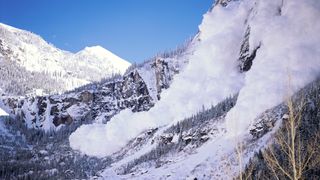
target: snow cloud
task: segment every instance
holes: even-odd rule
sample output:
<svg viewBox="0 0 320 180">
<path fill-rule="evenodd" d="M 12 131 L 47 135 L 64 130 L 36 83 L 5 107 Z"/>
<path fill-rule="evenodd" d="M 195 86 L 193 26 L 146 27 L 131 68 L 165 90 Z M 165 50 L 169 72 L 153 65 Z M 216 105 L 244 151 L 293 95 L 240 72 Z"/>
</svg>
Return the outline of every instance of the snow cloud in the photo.
<svg viewBox="0 0 320 180">
<path fill-rule="evenodd" d="M 77 149 L 89 155 L 103 156 L 111 154 L 123 147 L 128 141 L 136 136 L 143 131 L 149 128 L 161 126 L 173 122 L 178 121 L 193 114 L 201 109 L 202 105 L 208 107 L 239 91 L 242 86 L 244 77 L 237 70 L 237 64 L 235 60 L 238 56 L 239 48 L 243 34 L 245 17 L 247 16 L 247 8 L 244 4 L 234 3 L 226 9 L 219 6 L 211 13 L 204 14 L 203 22 L 199 28 L 201 32 L 200 37 L 200 42 L 195 45 L 195 52 L 190 58 L 189 63 L 181 73 L 176 76 L 170 88 L 161 94 L 161 99 L 152 109 L 147 112 L 132 113 L 130 110 L 124 110 L 114 117 L 105 125 L 100 124 L 84 125 L 70 136 L 70 144 L 72 148 Z"/>
<path fill-rule="evenodd" d="M 320 72 L 320 39 L 318 35 L 320 31 L 319 12 L 319 2 L 312 0 L 300 1 L 296 0 L 284 1 L 283 5 L 281 0 L 265 1 L 245 1 L 230 2 L 227 7 L 217 6 L 210 12 L 204 15 L 203 21 L 200 27 L 200 41 L 194 46 L 195 52 L 189 59 L 189 63 L 181 73 L 176 76 L 170 88 L 161 94 L 161 100 L 148 112 L 133 113 L 129 110 L 124 110 L 110 120 L 106 125 L 100 124 L 83 125 L 74 132 L 69 138 L 71 147 L 89 155 L 93 155 L 101 157 L 109 155 L 121 149 L 130 140 L 146 129 L 162 126 L 178 121 L 195 113 L 203 106 L 208 107 L 216 104 L 230 95 L 240 92 L 237 103 L 233 109 L 228 113 L 226 121 L 229 134 L 236 135 L 246 132 L 255 117 L 265 110 L 281 102 L 287 93 L 288 73 L 292 79 L 291 85 L 294 91 L 302 87 L 307 83 L 313 80 Z M 250 71 L 246 73 L 240 73 L 237 67 L 240 47 L 247 24 L 251 25 L 250 45 L 251 49 L 261 44 Z"/>
<path fill-rule="evenodd" d="M 282 4 L 282 0 L 275 0 L 271 1 L 258 1 L 257 12 L 250 23 L 251 31 L 250 44 L 255 44 L 262 43 L 250 71 L 246 73 L 245 84 L 241 90 L 235 107 L 227 114 L 227 126 L 231 135 L 238 135 L 245 132 L 257 115 L 283 101 L 294 92 L 298 90 L 319 76 L 320 70 L 320 36 L 318 35 L 320 31 L 320 23 L 319 19 L 320 15 L 320 2 L 312 0 L 304 1 L 286 1 Z"/>
</svg>

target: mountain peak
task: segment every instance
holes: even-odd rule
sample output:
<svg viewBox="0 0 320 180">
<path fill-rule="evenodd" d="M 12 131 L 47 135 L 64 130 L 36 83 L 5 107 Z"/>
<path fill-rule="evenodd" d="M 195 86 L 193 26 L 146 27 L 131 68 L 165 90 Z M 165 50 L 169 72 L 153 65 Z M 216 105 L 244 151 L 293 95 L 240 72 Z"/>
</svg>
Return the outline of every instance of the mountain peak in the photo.
<svg viewBox="0 0 320 180">
<path fill-rule="evenodd" d="M 117 56 L 115 55 L 106 49 L 98 45 L 95 46 L 87 47 L 86 47 L 81 51 L 79 52 L 83 52 L 82 51 L 90 54 L 93 55 L 100 57 L 108 56 L 112 55 L 113 56 Z"/>
<path fill-rule="evenodd" d="M 113 66 L 120 70 L 119 71 L 119 72 L 124 73 L 125 71 L 131 64 L 127 61 L 114 54 L 108 50 L 98 45 L 95 46 L 87 47 L 77 53 L 79 55 L 82 57 L 91 57 L 94 59 L 98 59 L 104 61 L 104 62 L 109 61 L 109 63 L 113 64 Z M 92 60 L 93 59 L 87 58 L 84 59 Z"/>
<path fill-rule="evenodd" d="M 14 63 L 15 67 L 21 69 L 22 67 L 25 71 L 23 76 L 30 78 L 33 76 L 27 74 L 32 72 L 35 73 L 48 75 L 48 79 L 51 79 L 55 85 L 50 86 L 46 86 L 39 82 L 44 89 L 49 92 L 55 91 L 60 92 L 73 89 L 76 87 L 95 81 L 99 81 L 104 78 L 111 77 L 113 74 L 118 73 L 123 74 L 130 65 L 130 63 L 113 54 L 113 53 L 100 46 L 87 47 L 75 54 L 70 52 L 65 51 L 55 47 L 51 44 L 47 42 L 38 35 L 28 31 L 16 28 L 6 24 L 0 23 L 0 38 L 1 40 L 0 49 L 5 50 L 0 52 L 0 57 L 7 59 L 10 63 Z M 6 63 L 7 72 L 11 72 L 12 78 L 19 78 L 19 75 L 12 76 L 13 68 Z M 30 88 L 25 88 L 23 92 L 24 94 L 27 89 L 33 89 L 35 86 L 30 84 Z M 0 88 L 4 88 L 2 83 Z M 21 82 L 23 79 L 19 79 Z M 21 83 L 16 83 L 20 85 Z"/>
<path fill-rule="evenodd" d="M 20 30 L 16 28 L 6 24 L 0 22 L 0 28 L 2 28 L 6 29 L 10 31 L 16 31 Z"/>
<path fill-rule="evenodd" d="M 96 45 L 94 46 L 85 47 L 85 50 L 92 51 L 109 51 L 104 48 L 98 45 Z"/>
</svg>

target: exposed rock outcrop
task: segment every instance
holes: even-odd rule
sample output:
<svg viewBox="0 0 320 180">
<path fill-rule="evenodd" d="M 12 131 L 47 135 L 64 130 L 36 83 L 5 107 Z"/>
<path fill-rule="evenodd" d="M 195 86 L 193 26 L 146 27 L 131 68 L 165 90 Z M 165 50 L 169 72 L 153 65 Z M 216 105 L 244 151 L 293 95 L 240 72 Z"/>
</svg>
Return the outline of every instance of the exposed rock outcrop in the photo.
<svg viewBox="0 0 320 180">
<path fill-rule="evenodd" d="M 174 75 L 178 73 L 180 66 L 177 66 L 175 61 L 171 59 L 156 58 L 155 60 L 144 63 L 142 66 L 132 69 L 126 73 L 123 77 L 114 79 L 98 85 L 87 88 L 80 89 L 61 95 L 53 95 L 24 98 L 26 97 L 1 96 L 2 103 L 10 112 L 11 116 L 15 116 L 25 122 L 29 128 L 45 129 L 48 130 L 56 127 L 62 124 L 70 124 L 74 121 L 80 121 L 84 118 L 103 123 L 107 121 L 114 115 L 125 109 L 130 109 L 134 112 L 145 111 L 149 110 L 160 97 L 161 90 L 169 87 Z M 153 72 L 147 77 L 140 76 L 147 69 Z M 156 82 L 154 85 L 150 83 L 146 83 L 147 79 L 152 79 Z"/>
</svg>

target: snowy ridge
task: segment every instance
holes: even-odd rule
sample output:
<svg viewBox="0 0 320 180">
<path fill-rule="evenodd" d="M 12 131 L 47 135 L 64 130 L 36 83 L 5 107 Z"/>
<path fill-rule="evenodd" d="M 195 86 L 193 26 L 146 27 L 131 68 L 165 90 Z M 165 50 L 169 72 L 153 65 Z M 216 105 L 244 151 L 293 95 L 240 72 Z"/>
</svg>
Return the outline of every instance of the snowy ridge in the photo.
<svg viewBox="0 0 320 180">
<path fill-rule="evenodd" d="M 45 73 L 50 77 L 64 85 L 64 89 L 57 88 L 58 93 L 66 90 L 70 90 L 90 82 L 98 81 L 104 78 L 112 76 L 114 74 L 123 74 L 130 65 L 130 63 L 124 60 L 105 49 L 100 46 L 88 47 L 75 54 L 61 50 L 46 42 L 39 36 L 27 31 L 22 30 L 0 23 L 0 57 L 10 60 L 16 63 L 27 70 L 27 71 Z"/>
<path fill-rule="evenodd" d="M 141 177 L 150 178 L 162 178 L 164 172 L 178 173 L 172 179 L 183 177 L 195 172 L 195 168 L 202 162 L 208 161 L 213 164 L 215 168 L 212 177 L 219 174 L 219 167 L 223 167 L 223 158 L 233 153 L 238 141 L 245 142 L 249 135 L 250 127 L 255 124 L 259 115 L 268 109 L 276 106 L 286 98 L 316 79 L 320 73 L 320 39 L 316 38 L 320 29 L 320 23 L 318 19 L 320 15 L 320 3 L 316 0 L 299 1 L 295 0 L 244 0 L 240 1 L 223 1 L 206 14 L 200 27 L 199 44 L 195 45 L 195 51 L 186 67 L 175 79 L 170 88 L 164 91 L 160 100 L 153 108 L 146 112 L 133 113 L 129 110 L 125 110 L 116 115 L 105 125 L 96 124 L 80 126 L 69 138 L 71 147 L 86 154 L 100 157 L 111 156 L 120 151 L 132 140 L 145 131 L 162 127 L 169 127 L 194 114 L 203 107 L 207 108 L 220 102 L 231 95 L 239 93 L 238 98 L 233 108 L 226 113 L 225 120 L 221 121 L 216 126 L 223 130 L 197 151 L 188 159 L 180 164 L 173 164 L 174 168 L 165 166 L 164 168 L 156 169 L 157 173 L 148 170 L 142 173 Z M 249 36 L 249 46 L 247 55 L 254 53 L 251 66 L 245 71 L 239 70 L 239 52 L 243 43 L 245 34 Z M 269 139 L 267 135 L 255 146 L 257 150 L 264 146 Z M 235 169 L 231 169 L 231 174 L 237 174 Z M 118 174 L 107 170 L 106 174 Z M 191 162 L 191 167 L 187 166 Z"/>
<path fill-rule="evenodd" d="M 94 66 L 94 64 L 99 71 L 100 66 L 102 66 L 102 69 L 108 69 L 113 73 L 115 73 L 124 74 L 126 70 L 131 64 L 128 62 L 122 59 L 116 55 L 107 50 L 100 46 L 94 46 L 90 47 L 86 47 L 82 50 L 78 52 L 75 54 L 75 58 L 84 61 L 89 64 Z M 97 67 L 96 64 L 100 64 Z"/>
</svg>

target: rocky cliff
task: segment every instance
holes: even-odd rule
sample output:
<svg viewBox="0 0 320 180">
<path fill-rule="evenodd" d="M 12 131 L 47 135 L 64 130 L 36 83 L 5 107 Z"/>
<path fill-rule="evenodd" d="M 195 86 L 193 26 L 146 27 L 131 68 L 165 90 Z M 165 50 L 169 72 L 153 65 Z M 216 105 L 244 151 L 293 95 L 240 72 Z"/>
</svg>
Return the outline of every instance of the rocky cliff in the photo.
<svg viewBox="0 0 320 180">
<path fill-rule="evenodd" d="M 93 122 L 99 122 L 104 123 L 115 114 L 119 113 L 122 109 L 130 109 L 134 112 L 143 111 L 147 111 L 160 99 L 160 95 L 163 89 L 167 89 L 169 87 L 174 75 L 178 73 L 180 69 L 186 62 L 185 57 L 181 58 L 162 58 L 158 57 L 153 60 L 146 62 L 142 65 L 132 68 L 122 76 L 111 79 L 99 84 L 91 84 L 84 88 L 80 88 L 71 92 L 59 95 L 54 95 L 30 97 L 1 96 L 2 105 L 4 109 L 14 117 L 24 122 L 30 128 L 49 130 L 54 129 L 60 125 L 64 124 L 68 125 L 75 121 L 80 121 L 84 118 L 89 119 Z"/>
</svg>

